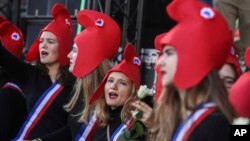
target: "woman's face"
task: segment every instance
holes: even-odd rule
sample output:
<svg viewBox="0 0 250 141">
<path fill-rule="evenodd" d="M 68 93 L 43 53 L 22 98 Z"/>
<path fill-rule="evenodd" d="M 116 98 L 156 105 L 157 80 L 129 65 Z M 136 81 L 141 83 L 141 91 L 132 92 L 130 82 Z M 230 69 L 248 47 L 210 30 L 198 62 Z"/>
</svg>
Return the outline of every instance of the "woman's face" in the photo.
<svg viewBox="0 0 250 141">
<path fill-rule="evenodd" d="M 224 84 L 228 91 L 229 92 L 232 86 L 236 80 L 236 73 L 232 65 L 228 64 L 224 64 L 222 68 L 220 69 L 219 74 L 220 78 L 222 79 Z"/>
<path fill-rule="evenodd" d="M 74 43 L 73 47 L 71 51 L 67 56 L 70 60 L 70 62 L 69 71 L 72 72 L 74 68 L 76 59 L 77 57 L 78 52 L 78 48 L 76 44 Z"/>
<path fill-rule="evenodd" d="M 177 55 L 175 50 L 172 46 L 166 45 L 163 49 L 162 54 L 158 60 L 156 64 L 157 65 L 159 65 L 156 67 L 159 67 L 161 75 L 162 75 L 162 85 L 164 86 L 168 86 L 173 84 L 173 79 L 176 71 L 177 61 Z"/>
<path fill-rule="evenodd" d="M 59 45 L 58 41 L 56 37 L 52 32 L 45 31 L 41 34 L 40 38 L 39 51 L 41 64 L 42 63 L 46 65 L 50 65 L 56 63 L 58 63 L 59 51 Z"/>
<path fill-rule="evenodd" d="M 126 101 L 130 96 L 132 92 L 132 81 L 124 74 L 120 72 L 112 72 L 107 79 L 104 89 L 105 94 L 105 98 L 107 105 L 111 106 L 111 109 L 116 109 L 116 108 L 124 105 Z"/>
</svg>

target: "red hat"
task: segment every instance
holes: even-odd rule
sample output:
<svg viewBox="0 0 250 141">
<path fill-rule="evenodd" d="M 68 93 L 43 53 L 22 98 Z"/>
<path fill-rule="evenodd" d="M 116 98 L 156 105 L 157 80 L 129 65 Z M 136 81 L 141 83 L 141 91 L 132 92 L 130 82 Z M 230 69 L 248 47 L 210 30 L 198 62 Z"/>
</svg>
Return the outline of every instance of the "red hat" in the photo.
<svg viewBox="0 0 250 141">
<path fill-rule="evenodd" d="M 156 73 L 157 77 L 157 78 L 155 90 L 154 100 L 157 102 L 159 98 L 163 87 L 162 86 L 162 80 L 163 76 L 162 78 L 162 73 L 160 73 L 160 70 L 159 65 L 155 65 L 154 70 L 155 70 L 157 74 Z M 159 57 L 158 59 L 160 59 Z"/>
<path fill-rule="evenodd" d="M 231 88 L 229 96 L 229 100 L 230 100 L 238 115 L 239 116 L 243 117 L 247 117 L 250 118 L 250 91 L 249 93 L 250 89 L 249 85 L 250 83 L 250 71 L 241 75 L 238 79 L 233 85 Z M 245 60 L 248 67 L 250 67 L 250 48 L 248 48 L 245 54 Z"/>
<path fill-rule="evenodd" d="M 74 40 L 76 44 L 78 47 L 78 54 L 73 71 L 74 76 L 78 77 L 82 77 L 88 74 L 92 71 L 106 58 L 111 59 L 115 56 L 118 51 L 118 49 L 120 44 L 121 36 L 121 32 L 119 27 L 117 23 L 109 16 L 103 13 L 92 10 L 81 10 L 77 15 L 77 19 L 79 24 L 85 27 L 85 29 L 76 36 Z"/>
<path fill-rule="evenodd" d="M 155 91 L 154 100 L 157 102 L 160 96 L 162 88 L 162 74 L 160 73 L 160 69 L 158 65 L 156 64 L 154 68 L 154 69 L 157 74 L 156 88 Z M 162 46 L 161 42 L 160 42 L 163 37 L 168 33 L 166 32 L 164 33 L 162 33 L 156 36 L 154 41 L 154 45 L 157 50 L 162 51 Z"/>
<path fill-rule="evenodd" d="M 39 56 L 39 48 L 40 40 L 41 39 L 37 38 L 35 40 L 28 51 L 28 53 L 26 55 L 26 59 L 28 62 L 32 62 L 37 60 Z"/>
<path fill-rule="evenodd" d="M 20 58 L 22 54 L 22 52 L 24 45 L 24 39 L 22 33 L 15 25 L 11 23 L 7 20 L 2 17 L 0 17 L 0 35 L 1 41 L 4 47 L 10 52 L 17 57 Z"/>
<path fill-rule="evenodd" d="M 106 84 L 107 79 L 111 72 L 120 72 L 126 75 L 129 79 L 133 81 L 137 90 L 139 89 L 140 83 L 140 69 L 141 61 L 139 58 L 135 48 L 132 44 L 128 43 L 124 51 L 124 58 L 122 62 L 115 66 L 109 71 L 106 74 L 103 80 L 91 98 L 89 102 L 89 104 L 93 104 L 98 98 L 100 98 L 103 93 L 105 82 Z"/>
<path fill-rule="evenodd" d="M 242 72 L 239 62 L 237 55 L 235 51 L 234 47 L 231 47 L 229 54 L 228 52 L 228 56 L 226 62 L 227 63 L 232 64 L 234 68 L 236 71 L 238 78 L 242 73 Z"/>
<path fill-rule="evenodd" d="M 154 40 L 154 45 L 157 50 L 162 51 L 163 48 L 161 42 L 162 38 L 168 33 L 166 32 L 164 33 L 162 33 L 156 36 Z"/>
<path fill-rule="evenodd" d="M 59 44 L 59 57 L 58 59 L 61 66 L 64 66 L 68 64 L 69 62 L 69 58 L 68 60 L 67 56 L 70 51 L 73 44 L 73 33 L 74 35 L 73 23 L 70 17 L 69 11 L 61 4 L 58 3 L 54 5 L 52 9 L 52 13 L 51 13 L 54 19 L 54 20 L 49 23 L 46 27 L 42 29 L 39 35 L 39 36 L 33 44 L 27 54 L 26 60 L 30 62 L 31 62 L 39 58 L 39 52 L 38 53 L 34 51 L 39 51 L 39 46 L 40 45 L 36 43 L 37 39 L 39 39 L 43 31 L 48 31 L 53 33 L 57 37 Z"/>
<path fill-rule="evenodd" d="M 248 47 L 244 56 L 245 62 L 247 68 L 250 69 L 250 47 Z"/>
<path fill-rule="evenodd" d="M 176 50 L 178 55 L 178 60 L 177 69 L 174 78 L 174 82 L 175 86 L 179 88 L 184 89 L 190 88 L 196 85 L 214 68 L 220 69 L 225 62 L 226 61 L 227 53 L 230 49 L 233 43 L 232 34 L 224 18 L 217 11 L 203 3 L 196 0 L 174 0 L 166 9 L 168 13 L 173 19 L 177 21 L 177 25 L 170 30 L 163 38 L 161 41 L 161 45 L 169 45 L 174 46 Z"/>
</svg>

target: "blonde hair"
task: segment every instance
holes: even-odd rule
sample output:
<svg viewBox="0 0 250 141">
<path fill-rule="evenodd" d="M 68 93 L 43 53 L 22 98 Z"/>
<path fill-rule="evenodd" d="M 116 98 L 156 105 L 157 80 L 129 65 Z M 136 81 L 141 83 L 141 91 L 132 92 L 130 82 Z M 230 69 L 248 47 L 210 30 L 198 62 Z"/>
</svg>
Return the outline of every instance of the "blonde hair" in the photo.
<svg viewBox="0 0 250 141">
<path fill-rule="evenodd" d="M 181 106 L 185 106 L 186 110 L 194 111 L 197 105 L 198 98 L 202 93 L 203 97 L 203 101 L 213 101 L 218 107 L 220 111 L 224 114 L 230 124 L 235 116 L 235 113 L 231 105 L 228 100 L 228 96 L 227 91 L 223 83 L 218 75 L 218 70 L 213 70 L 208 74 L 206 78 L 196 86 L 187 90 L 186 89 L 185 100 L 182 104 L 179 95 L 176 88 L 174 86 L 170 87 L 164 88 L 157 104 L 156 103 L 155 118 L 155 124 L 158 124 L 159 130 L 156 140 L 167 141 L 171 140 L 174 132 L 178 125 L 178 121 L 182 119 Z"/>
<path fill-rule="evenodd" d="M 111 117 L 110 118 L 110 113 L 109 106 L 107 104 L 105 99 L 105 95 L 103 94 L 101 99 L 99 99 L 96 103 L 95 111 L 97 115 L 97 118 L 102 122 L 101 125 L 102 126 L 107 126 L 108 123 Z M 136 91 L 134 83 L 133 82 L 131 94 L 129 98 L 125 101 L 125 103 L 122 108 L 121 115 L 120 114 L 122 122 L 124 122 L 130 119 L 132 115 L 130 113 L 132 106 L 130 106 L 130 102 L 135 99 L 136 95 Z"/>
<path fill-rule="evenodd" d="M 84 104 L 83 111 L 80 113 L 81 115 L 79 119 L 79 122 L 83 122 L 87 123 L 89 114 L 92 108 L 93 107 L 89 106 L 88 102 L 91 96 L 95 91 L 101 82 L 104 76 L 108 70 L 110 70 L 113 65 L 108 59 L 105 59 L 98 65 L 96 69 L 95 69 L 87 75 L 83 77 L 77 78 L 73 91 L 73 95 L 70 101 L 64 106 L 65 110 L 69 112 L 70 111 L 73 109 L 78 99 L 80 94 L 83 94 L 83 100 Z"/>
</svg>

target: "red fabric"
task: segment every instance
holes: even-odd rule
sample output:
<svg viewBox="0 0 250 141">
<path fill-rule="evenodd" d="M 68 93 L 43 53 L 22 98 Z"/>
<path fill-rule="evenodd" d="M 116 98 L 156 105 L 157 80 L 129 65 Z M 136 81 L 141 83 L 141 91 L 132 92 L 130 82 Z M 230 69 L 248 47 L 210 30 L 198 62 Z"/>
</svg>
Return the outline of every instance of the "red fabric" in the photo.
<svg viewBox="0 0 250 141">
<path fill-rule="evenodd" d="M 160 72 L 159 66 L 156 64 L 154 69 L 156 73 L 157 77 L 156 86 L 154 97 L 154 100 L 157 102 L 160 96 L 162 88 L 162 74 Z M 166 32 L 164 33 L 162 33 L 156 36 L 154 40 L 154 44 L 155 48 L 161 52 L 162 52 L 163 47 L 160 41 L 161 41 L 161 39 L 168 33 Z"/>
<path fill-rule="evenodd" d="M 238 115 L 242 117 L 246 117 L 250 118 L 250 95 L 249 91 L 250 91 L 249 87 L 250 81 L 250 72 L 248 72 L 243 74 L 242 74 L 234 84 L 231 88 L 229 96 L 229 100 L 230 100 Z"/>
<path fill-rule="evenodd" d="M 52 9 L 52 13 L 51 13 L 54 20 L 49 23 L 46 27 L 42 29 L 37 39 L 39 39 L 42 32 L 44 31 L 48 31 L 53 33 L 57 37 L 59 44 L 59 56 L 58 60 L 61 66 L 64 66 L 68 64 L 69 62 L 69 58 L 68 60 L 67 56 L 70 51 L 73 44 L 73 33 L 74 35 L 73 23 L 70 17 L 69 11 L 61 4 L 58 3 L 54 5 Z M 31 47 L 27 54 L 27 56 L 29 56 L 30 57 L 25 59 L 30 62 L 35 60 L 39 59 L 39 53 L 33 51 L 39 51 L 39 43 L 37 46 L 36 40 L 35 42 Z"/>
<path fill-rule="evenodd" d="M 86 28 L 76 36 L 74 40 L 76 44 L 78 47 L 78 55 L 76 59 L 75 65 L 73 69 L 73 75 L 77 77 L 83 77 L 90 73 L 92 71 L 105 59 L 111 59 L 115 56 L 118 51 L 119 46 L 120 44 L 121 36 L 121 32 L 119 27 L 117 23 L 109 16 L 103 13 L 92 10 L 81 10 L 77 15 L 77 19 L 79 24 Z"/>
<path fill-rule="evenodd" d="M 17 57 L 20 58 L 22 54 L 22 52 L 24 45 L 24 38 L 21 31 L 13 24 L 11 23 L 7 20 L 2 17 L 0 17 L 0 36 L 2 44 L 8 51 Z"/>
<path fill-rule="evenodd" d="M 238 78 L 242 73 L 242 72 L 238 58 L 236 53 L 234 49 L 234 47 L 231 47 L 230 51 L 227 58 L 226 63 L 232 64 L 234 68 L 236 71 Z"/>
<path fill-rule="evenodd" d="M 250 69 L 250 47 L 248 47 L 245 53 L 244 57 L 246 66 Z"/>
<path fill-rule="evenodd" d="M 230 91 L 229 100 L 230 100 L 238 115 L 242 117 L 246 117 L 250 118 L 250 86 L 250 71 L 248 71 L 240 76 L 236 82 L 235 82 Z M 250 48 L 248 48 L 245 53 L 245 61 L 247 66 L 249 67 L 250 65 Z"/>
<path fill-rule="evenodd" d="M 38 37 L 33 43 L 28 51 L 28 53 L 26 55 L 26 61 L 31 62 L 32 62 L 38 59 L 39 57 L 39 46 L 40 42 Z"/>
<path fill-rule="evenodd" d="M 157 74 L 156 88 L 155 91 L 154 100 L 157 102 L 160 96 L 162 89 L 162 74 L 158 71 L 160 71 L 158 66 L 156 64 L 155 70 Z"/>
<path fill-rule="evenodd" d="M 129 79 L 133 81 L 135 85 L 137 90 L 139 89 L 140 85 L 140 70 L 141 60 L 140 60 L 135 48 L 131 43 L 127 44 L 125 49 L 124 52 L 124 58 L 122 62 L 115 66 L 108 72 L 106 74 L 103 80 L 99 86 L 96 91 L 90 99 L 89 104 L 93 104 L 96 100 L 102 96 L 104 90 L 104 86 L 108 77 L 109 76 L 111 72 L 120 72 L 126 75 Z"/>
<path fill-rule="evenodd" d="M 168 33 L 166 32 L 164 33 L 162 33 L 156 36 L 154 40 L 154 44 L 155 48 L 161 52 L 163 48 L 162 44 L 161 43 L 161 39 Z"/>
<path fill-rule="evenodd" d="M 214 68 L 220 69 L 225 62 L 226 61 L 227 53 L 232 45 L 233 44 L 233 40 L 231 32 L 224 18 L 215 10 L 199 1 L 195 0 L 174 0 L 166 9 L 168 13 L 173 19 L 177 21 L 177 25 L 170 30 L 163 38 L 161 41 L 161 45 L 172 45 L 176 49 L 178 56 L 178 60 L 177 69 L 174 78 L 174 82 L 175 86 L 181 89 L 187 89 L 192 87 L 196 85 Z"/>
</svg>

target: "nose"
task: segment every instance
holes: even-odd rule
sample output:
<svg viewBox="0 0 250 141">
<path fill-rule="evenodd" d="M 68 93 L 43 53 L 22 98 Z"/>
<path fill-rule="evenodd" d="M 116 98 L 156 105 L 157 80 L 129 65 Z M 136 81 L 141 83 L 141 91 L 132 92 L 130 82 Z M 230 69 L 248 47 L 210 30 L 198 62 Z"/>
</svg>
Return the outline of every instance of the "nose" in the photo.
<svg viewBox="0 0 250 141">
<path fill-rule="evenodd" d="M 71 59 L 71 52 L 73 51 L 69 52 L 70 53 L 66 56 L 70 59 Z"/>
<path fill-rule="evenodd" d="M 113 82 L 111 85 L 111 89 L 115 89 L 116 90 L 117 89 L 117 85 L 116 82 Z"/>
<path fill-rule="evenodd" d="M 157 60 L 155 68 L 159 69 L 162 65 L 163 67 L 164 62 L 163 64 L 163 60 L 164 58 L 162 54 L 161 56 L 159 56 L 158 60 Z"/>
<path fill-rule="evenodd" d="M 45 41 L 41 42 L 40 42 L 39 46 L 42 48 L 45 48 L 46 50 L 47 46 L 47 45 Z"/>
</svg>

